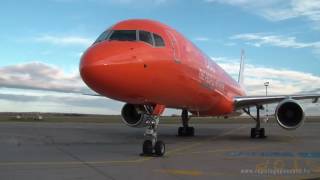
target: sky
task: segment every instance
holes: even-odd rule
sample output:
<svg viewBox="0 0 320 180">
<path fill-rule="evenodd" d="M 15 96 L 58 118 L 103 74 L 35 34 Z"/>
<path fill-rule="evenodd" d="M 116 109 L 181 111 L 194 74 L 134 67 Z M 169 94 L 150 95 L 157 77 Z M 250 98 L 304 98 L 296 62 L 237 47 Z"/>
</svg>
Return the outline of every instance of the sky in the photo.
<svg viewBox="0 0 320 180">
<path fill-rule="evenodd" d="M 245 49 L 245 86 L 249 95 L 265 95 L 264 82 L 270 81 L 268 94 L 320 93 L 320 1 L 316 0 L 170 0 L 31 0 L 27 1 L 9 0 L 2 0 L 0 9 L 0 112 L 18 112 L 22 111 L 115 114 L 119 114 L 123 103 L 114 101 L 107 98 L 86 96 L 81 93 L 92 93 L 89 89 L 81 80 L 78 70 L 79 60 L 82 54 L 105 29 L 122 20 L 139 18 L 156 20 L 166 24 L 176 29 L 196 45 L 235 78 L 239 70 L 239 62 L 241 49 Z M 319 112 L 319 105 L 306 104 L 306 108 L 310 114 Z"/>
</svg>

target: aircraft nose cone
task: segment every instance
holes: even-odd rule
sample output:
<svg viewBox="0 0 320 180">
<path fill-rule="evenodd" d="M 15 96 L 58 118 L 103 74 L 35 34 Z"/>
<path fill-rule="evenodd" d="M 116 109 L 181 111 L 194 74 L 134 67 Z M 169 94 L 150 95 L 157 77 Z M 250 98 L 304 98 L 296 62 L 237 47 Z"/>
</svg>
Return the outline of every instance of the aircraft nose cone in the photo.
<svg viewBox="0 0 320 180">
<path fill-rule="evenodd" d="M 86 84 L 93 90 L 101 95 L 106 96 L 110 98 L 124 101 L 131 97 L 135 98 L 140 97 L 141 87 L 143 87 L 141 83 L 144 83 L 143 78 L 141 73 L 136 73 L 144 70 L 143 63 L 132 58 L 132 56 L 125 53 L 117 54 L 113 53 L 113 55 L 101 56 L 95 52 L 89 50 L 85 52 L 81 58 L 80 67 L 80 73 L 81 77 Z"/>
<path fill-rule="evenodd" d="M 98 51 L 94 48 L 89 48 L 88 50 L 84 52 L 81 58 L 80 63 L 80 72 L 81 72 L 83 68 L 87 68 L 95 65 L 98 65 L 98 62 L 102 59 L 101 55 L 99 55 Z"/>
<path fill-rule="evenodd" d="M 80 71 L 80 75 L 83 81 L 92 89 L 96 91 L 97 86 L 99 83 L 99 74 L 98 72 L 100 68 L 97 62 L 93 59 L 92 59 L 85 53 L 82 57 L 81 59 L 79 71 Z M 101 64 L 100 66 L 102 66 Z"/>
</svg>

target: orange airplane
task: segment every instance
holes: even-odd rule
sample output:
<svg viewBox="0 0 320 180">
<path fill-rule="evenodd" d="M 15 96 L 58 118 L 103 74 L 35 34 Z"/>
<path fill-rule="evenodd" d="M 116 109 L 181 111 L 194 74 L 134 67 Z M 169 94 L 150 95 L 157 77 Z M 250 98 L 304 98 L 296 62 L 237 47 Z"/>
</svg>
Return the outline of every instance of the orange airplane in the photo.
<svg viewBox="0 0 320 180">
<path fill-rule="evenodd" d="M 222 116 L 239 115 L 244 112 L 251 116 L 256 122 L 256 127 L 251 129 L 251 138 L 265 138 L 265 129 L 260 127 L 260 111 L 265 104 L 275 103 L 279 102 L 275 112 L 275 116 L 279 125 L 284 128 L 290 130 L 300 127 L 304 120 L 304 113 L 303 109 L 296 100 L 311 99 L 313 103 L 317 102 L 320 95 L 287 95 L 265 96 L 247 96 L 243 87 L 243 72 L 244 66 L 243 57 L 240 64 L 238 83 L 212 60 L 182 35 L 172 28 L 157 21 L 136 19 L 119 22 L 102 33 L 92 46 L 88 48 L 81 58 L 80 73 L 83 80 L 89 87 L 100 95 L 126 103 L 123 107 L 121 113 L 123 121 L 130 127 L 146 127 L 145 138 L 142 149 L 144 154 L 161 156 L 165 154 L 165 143 L 157 139 L 157 128 L 160 116 L 166 108 L 182 109 L 182 126 L 178 130 L 178 136 L 194 136 L 194 128 L 188 125 L 189 117 L 189 112 L 198 116 Z M 249 107 L 256 107 L 256 113 L 252 114 Z"/>
</svg>

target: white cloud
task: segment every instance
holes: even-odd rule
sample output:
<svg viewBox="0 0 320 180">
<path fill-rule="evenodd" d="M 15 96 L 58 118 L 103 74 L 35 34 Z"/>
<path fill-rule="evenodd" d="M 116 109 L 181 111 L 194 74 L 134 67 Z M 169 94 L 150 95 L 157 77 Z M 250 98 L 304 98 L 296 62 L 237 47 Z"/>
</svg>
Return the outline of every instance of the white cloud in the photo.
<svg viewBox="0 0 320 180">
<path fill-rule="evenodd" d="M 23 92 L 14 89 L 9 92 L 3 92 L 4 90 L 0 89 L 0 98 L 1 112 L 49 112 L 72 113 L 100 114 L 119 114 L 123 103 L 104 98 L 98 97 L 86 96 L 82 96 L 78 94 L 49 93 L 43 92 L 36 92 L 28 90 L 24 90 Z"/>
<path fill-rule="evenodd" d="M 290 3 L 287 7 L 277 8 L 272 9 L 271 7 L 264 10 L 263 16 L 270 20 L 281 20 L 299 17 L 305 17 L 312 21 L 319 22 L 320 20 L 320 1 L 316 0 L 292 0 L 288 2 Z"/>
<path fill-rule="evenodd" d="M 33 39 L 38 42 L 48 43 L 56 45 L 60 45 L 64 46 L 71 45 L 88 46 L 93 43 L 93 39 L 88 38 L 79 36 L 62 36 L 46 35 L 42 35 Z"/>
<path fill-rule="evenodd" d="M 300 17 L 304 17 L 310 21 L 319 28 L 320 26 L 320 0 L 204 0 L 207 2 L 211 2 L 227 4 L 234 6 L 236 6 L 248 11 L 248 12 L 252 12 L 261 16 L 271 21 L 278 21 L 295 18 Z"/>
<path fill-rule="evenodd" d="M 27 89 L 46 90 L 64 92 L 77 92 L 77 93 L 81 92 L 86 93 L 91 92 L 82 81 L 80 77 L 79 73 L 66 73 L 61 69 L 55 66 L 46 64 L 39 62 L 28 62 L 30 63 L 18 64 L 9 66 L 1 67 L 0 70 L 0 87 L 12 88 Z"/>
<path fill-rule="evenodd" d="M 285 48 L 305 48 L 320 49 L 320 41 L 310 42 L 300 42 L 296 40 L 296 37 L 290 37 L 275 35 L 270 35 L 259 33 L 248 33 L 244 34 L 240 34 L 230 37 L 230 39 L 236 39 L 248 41 L 247 44 L 253 45 L 254 46 L 259 47 L 262 45 L 268 45 Z"/>
<path fill-rule="evenodd" d="M 47 112 L 87 113 L 104 114 L 119 114 L 121 108 L 123 103 L 118 102 L 102 97 L 81 95 L 86 93 L 90 94 L 94 94 L 82 81 L 78 72 L 72 72 L 68 73 L 58 67 L 40 62 L 28 62 L 30 63 L 19 64 L 2 67 L 0 69 L 0 99 L 1 111 L 20 112 L 26 111 Z"/>
<path fill-rule="evenodd" d="M 269 90 L 270 94 L 293 94 L 305 92 L 309 92 L 314 91 L 320 93 L 320 77 L 312 74 L 303 72 L 284 69 L 263 67 L 250 64 L 245 64 L 245 78 L 244 83 L 249 95 L 264 95 L 265 91 L 264 82 L 269 81 L 270 83 Z M 227 72 L 235 78 L 238 76 L 239 66 L 239 60 L 237 60 L 220 57 L 217 58 L 213 57 L 213 59 Z"/>
</svg>

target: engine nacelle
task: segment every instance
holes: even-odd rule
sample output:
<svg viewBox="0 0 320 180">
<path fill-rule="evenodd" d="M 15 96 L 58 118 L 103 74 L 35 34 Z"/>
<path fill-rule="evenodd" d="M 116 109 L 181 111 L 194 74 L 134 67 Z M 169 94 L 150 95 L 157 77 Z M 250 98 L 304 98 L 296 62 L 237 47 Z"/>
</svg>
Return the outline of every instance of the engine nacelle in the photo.
<svg viewBox="0 0 320 180">
<path fill-rule="evenodd" d="M 148 121 L 151 117 L 147 112 L 144 106 L 142 105 L 125 104 L 122 109 L 121 113 L 123 122 L 127 125 L 131 127 L 145 127 L 147 126 L 146 121 Z"/>
<path fill-rule="evenodd" d="M 303 124 L 304 120 L 304 112 L 300 104 L 299 104 L 295 101 L 291 99 L 287 99 L 282 101 L 278 104 L 278 105 L 275 112 L 276 119 L 279 125 L 283 128 L 289 130 L 295 129 L 299 127 Z"/>
</svg>

